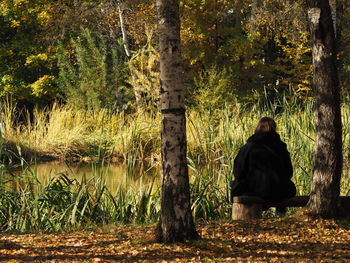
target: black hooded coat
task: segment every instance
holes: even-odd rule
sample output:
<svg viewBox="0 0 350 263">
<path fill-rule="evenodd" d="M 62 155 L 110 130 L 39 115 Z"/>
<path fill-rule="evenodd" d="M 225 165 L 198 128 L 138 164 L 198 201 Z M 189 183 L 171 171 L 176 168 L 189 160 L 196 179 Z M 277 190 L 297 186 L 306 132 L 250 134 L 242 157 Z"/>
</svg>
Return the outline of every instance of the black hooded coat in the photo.
<svg viewBox="0 0 350 263">
<path fill-rule="evenodd" d="M 273 131 L 268 132 L 260 132 L 253 135 L 247 140 L 247 142 L 240 150 L 234 161 L 234 174 L 235 180 L 231 182 L 231 197 L 236 196 L 248 195 L 257 196 L 269 201 L 278 201 L 295 196 L 296 190 L 294 183 L 290 180 L 293 174 L 293 169 L 289 153 L 286 145 L 280 138 L 279 134 Z"/>
</svg>

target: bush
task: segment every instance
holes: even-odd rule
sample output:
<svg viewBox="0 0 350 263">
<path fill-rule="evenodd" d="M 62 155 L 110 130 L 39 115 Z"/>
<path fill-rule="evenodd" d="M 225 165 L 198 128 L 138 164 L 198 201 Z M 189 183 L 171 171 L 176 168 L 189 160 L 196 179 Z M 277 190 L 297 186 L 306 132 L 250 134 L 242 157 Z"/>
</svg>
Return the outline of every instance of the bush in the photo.
<svg viewBox="0 0 350 263">
<path fill-rule="evenodd" d="M 202 71 L 199 75 L 194 81 L 195 90 L 193 99 L 196 106 L 205 111 L 212 110 L 217 110 L 225 108 L 229 105 L 233 105 L 237 98 L 235 93 L 234 84 L 234 78 L 232 73 L 228 68 L 220 69 L 216 68 L 218 67 L 213 67 L 209 69 Z"/>
<path fill-rule="evenodd" d="M 82 29 L 81 34 L 76 38 L 71 40 L 71 47 L 64 48 L 61 42 L 58 47 L 59 85 L 65 96 L 68 104 L 79 109 L 97 109 L 102 108 L 117 109 L 121 109 L 125 108 L 128 102 L 133 99 L 133 94 L 131 88 L 127 83 L 128 74 L 126 62 L 126 58 L 122 49 L 122 42 L 120 41 L 114 45 L 106 43 L 104 39 L 100 37 L 93 36 L 88 29 Z"/>
</svg>

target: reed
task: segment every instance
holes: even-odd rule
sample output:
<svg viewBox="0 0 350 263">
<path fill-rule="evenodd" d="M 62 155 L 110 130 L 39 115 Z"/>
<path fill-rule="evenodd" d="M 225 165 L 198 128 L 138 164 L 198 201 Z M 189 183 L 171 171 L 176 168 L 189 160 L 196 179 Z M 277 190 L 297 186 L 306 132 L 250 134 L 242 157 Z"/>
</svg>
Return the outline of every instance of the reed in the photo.
<svg viewBox="0 0 350 263">
<path fill-rule="evenodd" d="M 120 159 L 132 163 L 149 158 L 156 153 L 159 146 L 159 127 L 158 129 L 159 116 L 154 117 L 149 114 L 144 114 L 126 115 L 122 113 L 113 113 L 105 109 L 98 111 L 88 111 L 78 110 L 68 107 L 60 107 L 55 105 L 50 109 L 34 110 L 32 122 L 29 117 L 29 113 L 24 114 L 27 118 L 23 121 L 18 121 L 14 112 L 14 106 L 4 108 L 3 113 L 6 121 L 5 123 L 6 131 L 4 135 L 5 142 L 15 144 L 24 150 L 29 149 L 38 156 L 48 155 L 58 159 L 83 160 L 88 160 L 101 161 L 104 159 Z"/>
<path fill-rule="evenodd" d="M 73 179 L 67 174 L 59 174 L 52 176 L 44 185 L 36 176 L 35 171 L 28 169 L 15 176 L 2 168 L 0 176 L 0 231 L 12 231 L 27 232 L 40 231 L 51 232 L 64 231 L 92 226 L 114 223 L 146 223 L 155 221 L 158 217 L 159 209 L 159 186 L 155 186 L 154 181 L 133 186 L 122 184 L 115 193 L 111 192 L 106 185 L 103 174 L 97 174 L 89 178 L 84 177 L 79 180 Z M 126 178 L 131 175 L 124 174 Z"/>
<path fill-rule="evenodd" d="M 34 121 L 15 125 L 16 121 L 10 105 L 2 111 L 6 119 L 6 131 L 1 145 L 11 142 L 18 146 L 12 149 L 15 154 L 20 155 L 20 149 L 26 147 L 34 151 L 66 158 L 72 156 L 100 161 L 110 158 L 117 158 L 123 161 L 126 167 L 126 174 L 138 173 L 140 178 L 136 183 L 127 176 L 116 192 L 111 192 L 105 184 L 103 175 L 97 175 L 92 179 L 73 180 L 67 175 L 56 175 L 45 184 L 36 180 L 35 171 L 24 170 L 26 175 L 1 179 L 1 229 L 6 230 L 14 229 L 24 231 L 36 230 L 55 231 L 84 226 L 87 222 L 93 224 L 101 224 L 113 222 L 132 223 L 152 222 L 158 219 L 160 199 L 159 173 L 160 169 L 160 114 L 150 113 L 128 115 L 102 110 L 97 112 L 89 111 L 81 111 L 55 105 L 51 110 L 34 111 Z M 278 102 L 265 104 L 261 101 L 255 105 L 246 105 L 238 103 L 233 107 L 218 111 L 202 112 L 191 110 L 187 113 L 188 155 L 193 212 L 196 220 L 210 220 L 220 218 L 229 218 L 230 211 L 228 182 L 233 179 L 233 163 L 239 149 L 252 133 L 259 118 L 263 116 L 270 116 L 276 119 L 281 137 L 288 145 L 294 168 L 293 180 L 297 187 L 298 194 L 303 195 L 308 194 L 310 190 L 315 131 L 313 107 L 312 102 L 301 104 L 282 97 Z M 342 107 L 344 165 L 341 186 L 341 195 L 350 194 L 349 144 L 350 134 L 350 107 L 345 102 Z M 153 184 L 146 180 L 156 170 L 157 176 Z M 58 201 L 56 196 L 64 196 L 63 200 Z M 11 189 L 14 184 L 17 189 Z"/>
</svg>

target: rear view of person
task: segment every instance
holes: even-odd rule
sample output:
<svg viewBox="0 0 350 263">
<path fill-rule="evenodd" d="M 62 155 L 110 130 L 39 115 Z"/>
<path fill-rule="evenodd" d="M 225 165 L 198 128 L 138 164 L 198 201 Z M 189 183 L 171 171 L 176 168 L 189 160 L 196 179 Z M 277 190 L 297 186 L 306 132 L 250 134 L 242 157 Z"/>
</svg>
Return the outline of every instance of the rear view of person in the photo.
<svg viewBox="0 0 350 263">
<path fill-rule="evenodd" d="M 291 180 L 293 173 L 293 169 L 289 153 L 286 144 L 281 140 L 279 135 L 276 131 L 276 123 L 272 118 L 264 117 L 258 123 L 254 133 L 247 141 L 247 142 L 240 150 L 234 161 L 234 175 L 235 179 L 231 183 L 231 197 L 244 195 L 257 196 L 269 201 L 280 201 L 295 196 L 296 190 L 294 183 Z M 285 210 L 283 208 L 279 210 Z"/>
</svg>

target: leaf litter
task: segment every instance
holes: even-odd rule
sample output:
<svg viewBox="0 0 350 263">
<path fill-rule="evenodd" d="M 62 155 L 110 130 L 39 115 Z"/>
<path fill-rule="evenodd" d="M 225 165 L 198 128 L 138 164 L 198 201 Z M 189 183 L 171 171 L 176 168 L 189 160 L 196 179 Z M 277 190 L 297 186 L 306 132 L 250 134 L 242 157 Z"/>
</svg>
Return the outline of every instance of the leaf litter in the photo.
<svg viewBox="0 0 350 263">
<path fill-rule="evenodd" d="M 0 234 L 0 261 L 5 262 L 350 262 L 350 220 L 329 220 L 315 219 L 302 215 L 296 214 L 290 217 L 231 222 L 220 221 L 201 223 L 196 226 L 202 239 L 172 244 L 155 243 L 154 231 L 155 225 L 148 225 L 136 226 L 130 225 L 99 228 L 92 231 L 84 230 L 64 233 L 50 234 L 37 233 L 33 234 L 16 234 L 4 233 Z"/>
</svg>

